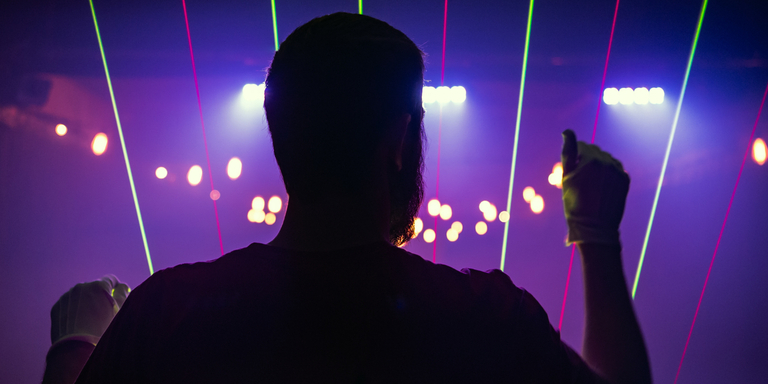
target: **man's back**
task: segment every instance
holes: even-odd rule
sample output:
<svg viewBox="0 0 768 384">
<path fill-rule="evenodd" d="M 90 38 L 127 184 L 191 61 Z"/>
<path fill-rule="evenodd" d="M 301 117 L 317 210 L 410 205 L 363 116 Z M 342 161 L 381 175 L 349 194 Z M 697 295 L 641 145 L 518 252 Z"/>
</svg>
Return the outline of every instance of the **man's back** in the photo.
<svg viewBox="0 0 768 384">
<path fill-rule="evenodd" d="M 135 289 L 93 353 L 78 382 L 300 382 L 563 382 L 586 373 L 582 360 L 558 339 L 539 304 L 526 292 L 517 288 L 503 272 L 458 271 L 445 266 L 435 265 L 392 245 L 379 243 L 331 252 L 294 252 L 257 243 L 214 261 L 180 266 L 160 272 Z"/>
</svg>

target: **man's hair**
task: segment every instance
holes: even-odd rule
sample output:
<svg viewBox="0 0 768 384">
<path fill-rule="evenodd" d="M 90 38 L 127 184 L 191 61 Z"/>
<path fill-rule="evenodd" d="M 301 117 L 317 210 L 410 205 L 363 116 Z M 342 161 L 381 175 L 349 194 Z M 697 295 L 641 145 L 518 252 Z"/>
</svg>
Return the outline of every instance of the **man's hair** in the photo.
<svg viewBox="0 0 768 384">
<path fill-rule="evenodd" d="M 424 65 L 422 52 L 406 35 L 384 22 L 364 15 L 336 13 L 314 19 L 298 28 L 288 36 L 275 55 L 267 75 L 264 107 L 273 143 L 274 153 L 289 196 L 309 200 L 316 199 L 325 194 L 340 191 L 354 193 L 369 187 L 377 156 L 376 151 L 384 141 L 395 142 L 398 132 L 390 132 L 404 113 L 412 116 L 402 146 L 402 170 L 389 170 L 391 217 L 390 241 L 399 245 L 410 239 L 412 223 L 423 198 L 422 176 L 423 166 L 423 112 L 421 99 Z"/>
</svg>

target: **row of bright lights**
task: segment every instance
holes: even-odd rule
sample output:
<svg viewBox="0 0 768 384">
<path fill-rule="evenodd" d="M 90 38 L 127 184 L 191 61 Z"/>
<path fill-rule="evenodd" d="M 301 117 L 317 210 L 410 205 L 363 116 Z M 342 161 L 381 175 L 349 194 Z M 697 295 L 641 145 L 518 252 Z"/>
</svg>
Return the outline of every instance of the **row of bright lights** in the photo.
<svg viewBox="0 0 768 384">
<path fill-rule="evenodd" d="M 455 86 L 451 87 L 443 86 L 436 87 L 426 86 L 422 90 L 422 102 L 428 104 L 437 102 L 442 104 L 450 102 L 455 103 L 463 103 L 467 97 L 466 89 L 462 86 Z M 245 100 L 251 102 L 263 102 L 264 98 L 264 94 L 266 87 L 264 83 L 258 84 L 249 83 L 243 86 L 242 91 L 242 95 Z"/>
<path fill-rule="evenodd" d="M 661 87 L 656 87 L 649 89 L 642 87 L 633 89 L 628 87 L 619 89 L 615 88 L 606 88 L 603 93 L 603 100 L 606 104 L 611 105 L 621 104 L 625 105 L 636 104 L 640 105 L 653 104 L 662 104 L 664 101 L 664 91 Z"/>
</svg>

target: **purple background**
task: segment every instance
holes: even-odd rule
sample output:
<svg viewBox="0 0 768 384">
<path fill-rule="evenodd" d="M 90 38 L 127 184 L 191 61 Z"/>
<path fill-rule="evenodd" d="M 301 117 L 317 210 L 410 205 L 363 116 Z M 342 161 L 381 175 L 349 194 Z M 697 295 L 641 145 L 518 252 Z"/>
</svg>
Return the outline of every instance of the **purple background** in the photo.
<svg viewBox="0 0 768 384">
<path fill-rule="evenodd" d="M 22 2 L 2 6 L 2 70 L 50 78 L 53 86 L 47 103 L 40 107 L 2 106 L 0 125 L 0 363 L 0 382 L 31 383 L 40 381 L 49 342 L 49 308 L 71 285 L 114 273 L 134 288 L 149 275 L 87 0 Z M 655 382 L 672 382 L 768 77 L 768 7 L 765 2 L 711 2 L 706 13 L 635 303 L 650 353 Z M 191 187 L 185 173 L 193 164 L 206 165 L 181 1 L 95 2 L 155 269 L 214 258 L 220 255 L 207 171 L 200 186 Z M 534 9 L 506 270 L 515 282 L 534 294 L 557 324 L 571 249 L 563 246 L 565 227 L 558 189 L 547 184 L 547 177 L 559 154 L 561 130 L 572 127 L 582 139 L 589 140 L 600 94 L 600 84 L 615 2 L 603 0 L 587 2 L 538 2 Z M 504 225 L 495 220 L 484 237 L 474 233 L 474 223 L 483 219 L 477 204 L 488 199 L 503 211 L 507 194 L 528 1 L 449 1 L 445 84 L 466 86 L 468 101 L 443 108 L 439 200 L 452 206 L 454 218 L 466 228 L 454 244 L 444 238 L 450 222 L 438 222 L 437 261 L 458 268 L 497 269 Z M 274 226 L 250 223 L 245 219 L 253 196 L 285 196 L 261 110 L 245 110 L 237 103 L 243 84 L 262 81 L 274 47 L 269 1 L 190 2 L 188 7 L 215 187 L 222 193 L 218 205 L 225 252 L 273 238 L 283 218 L 283 210 Z M 622 228 L 625 270 L 629 283 L 633 280 L 701 3 L 625 0 L 620 5 L 606 87 L 664 87 L 667 97 L 663 106 L 602 106 L 596 142 L 621 160 L 633 179 Z M 759 382 L 768 376 L 768 334 L 765 330 L 768 253 L 761 243 L 768 232 L 768 166 L 759 166 L 749 158 L 742 177 L 680 377 L 680 383 L 721 382 Z M 365 13 L 383 19 L 407 34 L 429 54 L 426 78 L 439 85 L 442 38 L 443 1 L 365 1 Z M 358 10 L 355 0 L 276 1 L 280 40 L 302 23 L 325 13 Z M 578 349 L 582 339 L 583 297 L 578 261 L 574 268 L 562 332 L 563 339 Z M 427 104 L 427 198 L 435 196 L 439 107 Z M 535 216 L 520 194 L 529 185 L 545 198 L 545 211 Z M 105 132 L 111 141 L 105 155 L 94 156 L 88 145 L 96 132 Z M 225 165 L 233 155 L 243 159 L 243 176 L 233 181 L 226 176 Z M 406 247 L 430 260 L 433 246 L 418 238 Z M 64 137 L 54 135 L 54 124 L 67 123 L 70 132 Z M 153 176 L 157 166 L 165 166 L 171 174 L 163 181 Z M 768 117 L 757 128 L 757 137 L 768 138 Z M 421 215 L 428 229 L 435 224 L 424 206 Z"/>
</svg>

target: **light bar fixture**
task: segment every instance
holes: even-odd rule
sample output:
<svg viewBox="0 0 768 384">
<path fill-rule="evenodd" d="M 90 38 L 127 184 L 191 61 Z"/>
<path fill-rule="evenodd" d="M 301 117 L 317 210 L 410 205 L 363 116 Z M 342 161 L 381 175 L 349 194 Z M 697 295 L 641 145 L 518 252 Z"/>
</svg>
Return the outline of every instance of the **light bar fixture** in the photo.
<svg viewBox="0 0 768 384">
<path fill-rule="evenodd" d="M 639 105 L 654 104 L 662 104 L 664 101 L 664 90 L 659 87 L 650 88 L 640 87 L 634 89 L 627 87 L 619 89 L 615 88 L 606 88 L 603 93 L 603 101 L 609 105 L 614 105 L 618 104 L 627 105 L 635 104 Z"/>
<path fill-rule="evenodd" d="M 463 103 L 467 97 L 466 89 L 462 86 L 452 86 L 454 87 L 441 86 L 437 87 L 425 86 L 422 91 L 422 99 L 423 103 L 428 104 L 437 102 L 443 104 L 451 102 L 454 103 Z"/>
</svg>

